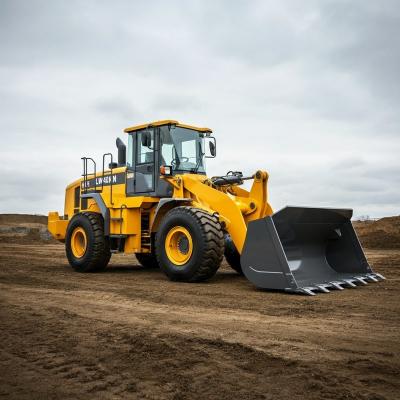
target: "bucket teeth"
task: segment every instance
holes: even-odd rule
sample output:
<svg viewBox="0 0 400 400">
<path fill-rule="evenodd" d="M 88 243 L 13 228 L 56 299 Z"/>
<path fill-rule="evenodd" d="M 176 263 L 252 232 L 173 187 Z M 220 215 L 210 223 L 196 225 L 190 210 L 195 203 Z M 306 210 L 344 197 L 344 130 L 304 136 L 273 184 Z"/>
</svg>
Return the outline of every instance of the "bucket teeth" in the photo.
<svg viewBox="0 0 400 400">
<path fill-rule="evenodd" d="M 356 287 L 356 284 L 355 284 L 353 279 L 343 279 L 343 282 L 347 284 L 348 286 L 352 288 Z"/>
<path fill-rule="evenodd" d="M 325 293 L 330 293 L 330 292 L 327 287 L 331 286 L 330 285 L 324 284 L 319 284 L 315 286 L 317 287 L 316 288 L 322 292 Z"/>
<path fill-rule="evenodd" d="M 347 278 L 336 281 L 332 281 L 305 287 L 301 287 L 296 290 L 289 289 L 288 291 L 305 294 L 315 296 L 317 293 L 314 292 L 330 293 L 330 290 L 335 289 L 342 290 L 347 287 L 348 288 L 353 288 L 360 284 L 367 285 L 368 281 L 373 282 L 379 282 L 380 279 L 386 279 L 380 274 L 373 273 L 360 276 L 355 276 L 352 278 Z"/>
<path fill-rule="evenodd" d="M 340 285 L 344 285 L 345 283 L 343 282 L 333 281 L 329 283 L 336 289 L 341 290 L 345 289 Z"/>
<path fill-rule="evenodd" d="M 368 274 L 366 277 L 374 282 L 378 282 L 379 280 L 372 274 Z"/>
<path fill-rule="evenodd" d="M 381 280 L 385 280 L 386 278 L 382 275 L 378 273 L 374 273 L 366 275 L 371 279 L 376 282 L 379 282 Z"/>
<path fill-rule="evenodd" d="M 354 277 L 355 280 L 356 278 L 356 280 L 364 285 L 367 285 L 367 282 L 365 277 Z"/>
<path fill-rule="evenodd" d="M 315 296 L 317 294 L 313 292 L 313 290 L 317 290 L 317 288 L 311 287 L 302 287 L 304 288 L 299 288 L 299 290 L 298 291 L 303 294 L 306 294 L 311 296 Z"/>
</svg>

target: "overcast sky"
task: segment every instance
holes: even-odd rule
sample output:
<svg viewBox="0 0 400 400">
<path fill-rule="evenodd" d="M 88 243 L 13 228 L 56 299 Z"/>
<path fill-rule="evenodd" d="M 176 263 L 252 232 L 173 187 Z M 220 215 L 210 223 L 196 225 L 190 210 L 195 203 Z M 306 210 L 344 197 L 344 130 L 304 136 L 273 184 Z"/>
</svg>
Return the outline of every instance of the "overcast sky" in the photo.
<svg viewBox="0 0 400 400">
<path fill-rule="evenodd" d="M 377 217 L 400 214 L 400 5 L 398 1 L 182 1 L 69 1 L 0 0 L 0 99 L 1 171 L 0 212 L 46 213 L 50 210 L 63 211 L 64 187 L 81 174 L 81 155 L 94 156 L 99 160 L 103 152 L 115 151 L 115 140 L 118 135 L 126 141 L 125 127 L 161 119 L 175 119 L 182 122 L 212 128 L 217 139 L 218 159 L 208 161 L 208 175 L 217 175 L 233 169 L 249 174 L 258 169 L 266 169 L 270 175 L 269 187 L 270 201 L 275 211 L 286 205 L 302 205 L 353 208 L 355 216 L 366 215 Z"/>
</svg>

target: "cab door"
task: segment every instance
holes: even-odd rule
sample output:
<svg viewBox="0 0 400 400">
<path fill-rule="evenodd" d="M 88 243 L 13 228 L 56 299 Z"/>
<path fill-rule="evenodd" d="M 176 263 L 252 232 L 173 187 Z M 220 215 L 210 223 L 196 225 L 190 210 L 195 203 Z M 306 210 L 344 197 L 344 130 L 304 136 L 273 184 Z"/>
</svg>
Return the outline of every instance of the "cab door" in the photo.
<svg viewBox="0 0 400 400">
<path fill-rule="evenodd" d="M 148 130 L 136 133 L 136 146 L 135 169 L 134 190 L 135 194 L 154 192 L 155 175 L 155 138 L 154 129 L 148 129 Z"/>
</svg>

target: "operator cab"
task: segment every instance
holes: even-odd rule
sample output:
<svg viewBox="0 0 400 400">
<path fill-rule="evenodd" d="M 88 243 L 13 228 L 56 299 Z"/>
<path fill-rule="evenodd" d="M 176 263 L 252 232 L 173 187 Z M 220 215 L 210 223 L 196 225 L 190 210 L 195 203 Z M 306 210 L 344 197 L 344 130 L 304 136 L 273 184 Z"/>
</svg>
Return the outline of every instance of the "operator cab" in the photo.
<svg viewBox="0 0 400 400">
<path fill-rule="evenodd" d="M 177 121 L 167 120 L 126 128 L 125 132 L 129 133 L 126 164 L 127 168 L 127 195 L 166 197 L 172 196 L 172 188 L 166 181 L 160 178 L 160 170 L 171 175 L 191 173 L 206 175 L 205 158 L 215 157 L 215 138 L 211 136 L 212 131 L 207 128 L 199 128 L 182 124 Z"/>
</svg>

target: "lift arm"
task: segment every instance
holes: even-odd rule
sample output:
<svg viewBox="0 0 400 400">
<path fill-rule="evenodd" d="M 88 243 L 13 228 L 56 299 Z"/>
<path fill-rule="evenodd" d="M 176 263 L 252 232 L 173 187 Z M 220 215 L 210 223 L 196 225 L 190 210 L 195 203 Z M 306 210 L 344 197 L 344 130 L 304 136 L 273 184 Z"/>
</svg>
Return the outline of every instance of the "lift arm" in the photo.
<svg viewBox="0 0 400 400">
<path fill-rule="evenodd" d="M 252 220 L 262 218 L 268 215 L 272 215 L 272 209 L 267 200 L 267 184 L 268 174 L 263 171 L 258 171 L 254 176 L 252 188 L 249 192 L 236 185 L 220 188 L 213 187 L 209 180 L 197 175 L 188 174 L 164 178 L 174 186 L 174 192 L 173 197 L 188 198 L 192 198 L 194 206 L 201 208 L 211 213 L 217 213 L 221 222 L 226 230 L 230 235 L 239 253 L 241 253 L 245 240 L 247 232 L 247 223 Z"/>
</svg>

